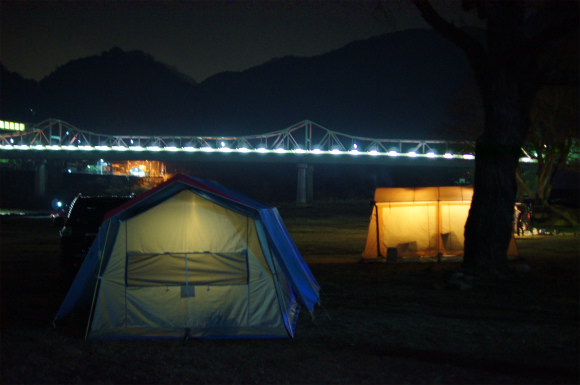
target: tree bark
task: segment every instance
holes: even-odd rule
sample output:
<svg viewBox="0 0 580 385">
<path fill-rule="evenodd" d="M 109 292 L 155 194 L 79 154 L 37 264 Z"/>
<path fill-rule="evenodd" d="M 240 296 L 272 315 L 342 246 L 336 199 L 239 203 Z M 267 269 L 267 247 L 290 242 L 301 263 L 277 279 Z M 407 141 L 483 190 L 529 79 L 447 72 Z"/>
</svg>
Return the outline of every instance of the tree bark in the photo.
<svg viewBox="0 0 580 385">
<path fill-rule="evenodd" d="M 548 205 L 548 209 L 554 213 L 560 216 L 566 220 L 570 223 L 570 225 L 577 227 L 580 226 L 580 223 L 577 218 L 576 218 L 568 211 L 564 208 L 561 209 L 557 207 L 551 206 L 553 205 Z"/>
<path fill-rule="evenodd" d="M 490 98 L 497 102 L 488 104 L 486 116 L 486 132 L 477 140 L 476 147 L 474 192 L 471 207 L 465 228 L 465 243 L 463 267 L 482 272 L 499 271 L 506 271 L 508 263 L 507 252 L 513 229 L 512 223 L 517 190 L 516 174 L 522 145 L 525 137 L 525 129 L 528 120 L 525 107 L 519 103 L 528 99 L 531 105 L 531 97 L 528 90 L 506 76 L 499 76 L 500 80 L 491 81 Z M 501 68 L 495 70 L 501 73 Z"/>
<path fill-rule="evenodd" d="M 523 143 L 529 128 L 530 118 L 529 114 L 536 89 L 532 79 L 536 68 L 531 55 L 516 50 L 520 45 L 517 29 L 522 15 L 517 12 L 510 13 L 500 4 L 494 9 L 488 8 L 487 39 L 488 50 L 485 72 L 481 77 L 484 81 L 480 85 L 485 115 L 485 132 L 477 141 L 476 147 L 474 196 L 465 229 L 465 248 L 463 267 L 486 272 L 507 270 L 507 252 L 513 229 L 512 223 L 517 191 L 516 173 Z"/>
<path fill-rule="evenodd" d="M 522 172 L 520 167 L 518 167 L 516 171 L 516 179 L 519 186 L 519 192 L 520 196 L 518 198 L 520 202 L 524 199 L 523 198 L 524 192 L 526 192 L 531 200 L 535 202 L 536 196 L 525 181 L 524 180 L 522 176 Z"/>
<path fill-rule="evenodd" d="M 513 229 L 512 224 L 517 187 L 515 176 L 518 160 L 518 154 L 513 147 L 499 143 L 488 135 L 484 135 L 477 140 L 476 157 L 475 187 L 471 206 L 465 229 L 465 243 L 463 267 L 478 271 L 506 271 L 508 262 L 507 252 Z"/>
</svg>

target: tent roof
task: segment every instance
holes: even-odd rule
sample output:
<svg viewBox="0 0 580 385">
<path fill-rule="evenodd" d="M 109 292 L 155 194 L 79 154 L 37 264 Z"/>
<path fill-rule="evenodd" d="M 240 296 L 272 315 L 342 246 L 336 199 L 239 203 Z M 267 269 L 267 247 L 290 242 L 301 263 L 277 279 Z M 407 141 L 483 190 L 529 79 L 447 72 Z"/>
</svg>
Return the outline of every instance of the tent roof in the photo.
<svg viewBox="0 0 580 385">
<path fill-rule="evenodd" d="M 375 202 L 379 203 L 394 202 L 434 202 L 441 201 L 464 202 L 471 202 L 473 195 L 473 187 L 469 186 L 444 186 L 442 187 L 427 187 L 405 188 L 377 188 L 375 192 Z"/>
<path fill-rule="evenodd" d="M 272 206 L 256 201 L 236 191 L 230 189 L 217 183 L 181 174 L 177 174 L 165 182 L 133 199 L 110 211 L 105 214 L 104 220 L 119 215 L 120 219 L 125 219 L 144 211 L 156 205 L 160 202 L 172 196 L 185 189 L 192 190 L 201 195 L 213 201 L 223 202 L 221 203 L 229 202 L 228 206 L 233 206 L 237 207 L 239 211 L 253 211 L 266 208 L 272 208 Z"/>
</svg>

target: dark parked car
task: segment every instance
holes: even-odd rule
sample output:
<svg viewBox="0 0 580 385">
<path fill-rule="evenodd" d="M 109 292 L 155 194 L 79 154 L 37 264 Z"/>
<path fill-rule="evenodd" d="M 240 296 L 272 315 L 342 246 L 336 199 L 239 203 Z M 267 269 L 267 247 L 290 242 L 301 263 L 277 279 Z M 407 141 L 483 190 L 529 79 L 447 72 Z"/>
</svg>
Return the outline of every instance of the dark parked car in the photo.
<svg viewBox="0 0 580 385">
<path fill-rule="evenodd" d="M 76 267 L 80 266 L 95 238 L 103 219 L 105 213 L 132 199 L 130 196 L 84 196 L 80 194 L 71 202 L 67 215 L 55 217 L 54 222 L 56 226 L 61 227 L 60 232 L 60 250 L 61 262 L 64 267 Z"/>
</svg>

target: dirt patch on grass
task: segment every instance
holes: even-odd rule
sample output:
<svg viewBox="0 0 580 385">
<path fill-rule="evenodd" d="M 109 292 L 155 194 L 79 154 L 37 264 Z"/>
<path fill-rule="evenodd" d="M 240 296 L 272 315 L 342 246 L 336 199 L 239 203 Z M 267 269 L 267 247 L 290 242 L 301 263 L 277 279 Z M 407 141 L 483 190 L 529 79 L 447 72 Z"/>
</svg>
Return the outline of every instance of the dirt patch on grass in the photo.
<svg viewBox="0 0 580 385">
<path fill-rule="evenodd" d="M 60 272 L 58 264 L 57 233 L 47 218 L 2 218 L 0 223 L 1 283 L 1 383 L 14 383 L 363 383 L 579 383 L 579 238 L 574 236 L 530 237 L 517 239 L 521 259 L 512 263 L 528 264 L 531 271 L 503 279 L 474 281 L 471 291 L 453 290 L 442 284 L 459 268 L 459 263 L 360 263 L 371 209 L 364 203 L 350 203 L 345 210 L 338 204 L 280 208 L 286 225 L 322 287 L 322 307 L 317 308 L 314 320 L 304 311 L 300 316 L 295 340 L 194 340 L 85 342 L 82 338 L 85 325 L 79 320 L 72 320 L 68 326 L 54 329 L 51 322 L 70 284 L 70 278 Z"/>
</svg>

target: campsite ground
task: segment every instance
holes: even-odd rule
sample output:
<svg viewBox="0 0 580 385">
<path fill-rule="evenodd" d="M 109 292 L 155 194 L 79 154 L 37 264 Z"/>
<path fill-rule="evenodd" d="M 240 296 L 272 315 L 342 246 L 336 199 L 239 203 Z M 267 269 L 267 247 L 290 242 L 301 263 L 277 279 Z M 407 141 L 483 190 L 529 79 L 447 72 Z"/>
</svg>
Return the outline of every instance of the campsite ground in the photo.
<svg viewBox="0 0 580 385">
<path fill-rule="evenodd" d="M 51 321 L 70 284 L 70 279 L 59 270 L 57 234 L 48 218 L 2 217 L 0 225 L 1 265 L 1 383 L 317 383 L 579 383 L 579 271 L 580 243 L 577 235 L 524 237 L 517 240 L 521 258 L 511 262 L 516 267 L 530 267 L 529 271 L 494 280 L 475 280 L 470 290 L 456 290 L 448 279 L 460 269 L 458 262 L 430 263 L 360 263 L 360 257 L 365 241 L 370 209 L 366 203 L 339 203 L 296 208 L 292 206 L 282 207 L 281 212 L 294 239 L 322 287 L 322 307 L 316 311 L 314 320 L 304 311 L 300 317 L 294 340 L 190 340 L 85 342 L 82 338 L 84 326 L 80 317 L 56 329 L 51 326 Z"/>
</svg>

